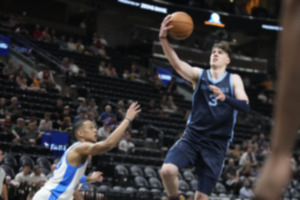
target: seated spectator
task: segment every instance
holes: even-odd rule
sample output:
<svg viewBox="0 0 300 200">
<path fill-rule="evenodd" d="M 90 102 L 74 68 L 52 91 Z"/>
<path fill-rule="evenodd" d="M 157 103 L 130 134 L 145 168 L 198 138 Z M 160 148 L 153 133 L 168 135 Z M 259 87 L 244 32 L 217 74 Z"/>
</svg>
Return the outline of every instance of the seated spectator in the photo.
<svg viewBox="0 0 300 200">
<path fill-rule="evenodd" d="M 98 53 L 102 58 L 106 59 L 110 59 L 106 52 L 105 46 L 101 46 L 98 50 Z"/>
<path fill-rule="evenodd" d="M 243 166 L 239 169 L 237 171 L 237 177 L 239 180 L 239 181 L 243 182 L 246 178 L 250 180 L 253 180 L 254 176 L 254 172 L 252 166 L 251 168 L 251 163 L 248 161 L 246 161 L 244 165 L 245 166 Z"/>
<path fill-rule="evenodd" d="M 112 67 L 114 66 L 110 63 L 108 63 L 107 67 L 105 69 L 105 75 L 109 77 L 115 77 L 119 76 L 117 75 L 117 71 L 116 71 L 115 67 Z"/>
<path fill-rule="evenodd" d="M 59 48 L 59 49 L 63 50 L 67 50 L 68 48 L 65 35 L 62 35 L 58 41 L 57 44 L 58 42 Z"/>
<path fill-rule="evenodd" d="M 56 100 L 56 104 L 53 110 L 52 114 L 52 118 L 58 125 L 59 123 L 57 122 L 61 119 L 63 112 L 64 108 L 63 106 L 63 102 L 61 98 L 60 98 Z"/>
<path fill-rule="evenodd" d="M 47 130 L 45 131 L 49 130 L 49 131 L 53 129 L 53 125 L 51 119 L 51 115 L 50 113 L 46 113 L 44 116 L 44 119 L 41 120 L 38 128 L 38 131 L 41 132 Z"/>
<path fill-rule="evenodd" d="M 264 89 L 273 91 L 274 89 L 274 84 L 271 76 L 269 75 L 268 75 L 265 81 L 264 80 L 261 84 L 262 87 L 263 85 Z"/>
<path fill-rule="evenodd" d="M 174 78 L 168 83 L 167 88 L 167 92 L 171 94 L 177 94 L 177 86 L 175 81 Z"/>
<path fill-rule="evenodd" d="M 106 64 L 105 61 L 101 61 L 99 65 L 99 69 L 98 67 L 100 75 L 105 75 Z"/>
<path fill-rule="evenodd" d="M 62 69 L 65 73 L 66 75 L 70 75 L 71 71 L 71 67 L 69 62 L 69 58 L 68 57 L 64 57 L 62 61 Z"/>
<path fill-rule="evenodd" d="M 130 70 L 130 80 L 135 80 L 140 78 L 140 76 L 139 72 L 136 68 L 136 65 L 134 64 L 132 64 Z"/>
<path fill-rule="evenodd" d="M 52 29 L 50 33 L 50 36 L 53 43 L 57 43 L 58 41 L 57 35 L 56 34 L 56 30 L 54 29 Z"/>
<path fill-rule="evenodd" d="M 260 102 L 264 104 L 268 103 L 268 99 L 264 91 L 263 91 L 259 93 L 257 97 L 257 98 Z"/>
<path fill-rule="evenodd" d="M 74 117 L 74 119 L 73 123 L 74 125 L 77 121 L 87 119 L 87 108 L 82 108 L 81 110 L 80 108 L 80 113 Z"/>
<path fill-rule="evenodd" d="M 94 113 L 92 111 L 88 111 L 87 114 L 87 119 L 93 122 L 95 127 L 97 127 L 97 123 L 96 122 Z"/>
<path fill-rule="evenodd" d="M 246 179 L 243 182 L 243 187 L 240 189 L 239 194 L 239 198 L 244 199 L 252 199 L 254 198 L 254 194 L 252 190 L 250 185 L 250 181 Z"/>
<path fill-rule="evenodd" d="M 128 69 L 125 69 L 123 75 L 122 74 L 123 78 L 123 79 L 127 80 L 131 80 L 130 73 Z"/>
<path fill-rule="evenodd" d="M 87 105 L 86 104 L 86 100 L 87 99 L 83 98 L 80 100 L 80 104 L 77 109 L 77 111 L 78 115 L 81 111 L 82 109 L 83 111 L 83 109 L 87 111 L 88 109 Z"/>
<path fill-rule="evenodd" d="M 0 122 L 4 121 L 6 113 L 7 108 L 6 104 L 6 100 L 3 96 L 1 99 L 0 97 Z"/>
<path fill-rule="evenodd" d="M 11 103 L 7 108 L 7 112 L 12 113 L 10 114 L 14 114 L 16 112 L 18 103 L 19 102 L 17 97 L 15 96 L 14 95 L 11 99 Z"/>
<path fill-rule="evenodd" d="M 96 103 L 95 99 L 91 99 L 89 103 L 89 107 L 88 105 L 87 110 L 93 112 L 93 113 L 96 119 L 97 117 L 98 119 L 98 114 L 99 116 L 98 111 L 98 107 Z"/>
<path fill-rule="evenodd" d="M 39 41 L 43 40 L 42 39 L 42 31 L 40 30 L 40 26 L 38 23 L 35 27 L 35 28 L 32 33 L 33 37 Z"/>
<path fill-rule="evenodd" d="M 47 180 L 46 176 L 42 173 L 40 166 L 36 165 L 36 167 L 35 165 L 33 171 L 30 175 L 30 184 L 34 185 L 32 186 L 36 186 L 38 187 L 43 185 Z"/>
<path fill-rule="evenodd" d="M 33 71 L 33 73 L 32 71 L 29 80 L 28 78 L 27 85 L 28 86 L 27 89 L 28 89 L 36 91 L 46 92 L 47 91 L 43 88 L 40 88 L 40 83 L 36 74 L 37 73 Z"/>
<path fill-rule="evenodd" d="M 69 117 L 72 118 L 70 112 L 70 107 L 68 105 L 64 106 L 64 108 L 63 113 L 59 121 L 58 120 L 58 124 L 62 124 L 62 120 L 63 121 L 65 117 Z"/>
<path fill-rule="evenodd" d="M 20 143 L 23 138 L 26 134 L 25 120 L 22 118 L 18 118 L 17 120 L 17 124 L 12 127 L 11 133 L 12 133 L 14 137 L 13 142 L 16 143 Z"/>
<path fill-rule="evenodd" d="M 19 71 L 16 77 L 16 82 L 19 86 L 21 89 L 28 89 L 27 83 L 28 79 L 27 80 L 26 76 L 23 71 Z"/>
<path fill-rule="evenodd" d="M 156 105 L 155 100 L 156 99 L 150 99 L 150 100 L 146 108 L 146 112 L 153 114 L 156 114 L 161 115 L 162 113 L 161 109 Z"/>
<path fill-rule="evenodd" d="M 51 35 L 50 35 L 48 27 L 45 27 L 45 28 L 42 33 L 42 41 L 45 42 L 51 42 Z"/>
<path fill-rule="evenodd" d="M 84 51 L 85 47 L 82 43 L 80 39 L 79 39 L 75 45 L 77 51 L 81 53 Z"/>
<path fill-rule="evenodd" d="M 117 104 L 117 109 L 116 107 L 117 113 L 117 121 L 122 121 L 125 115 L 126 109 L 125 110 L 125 105 L 123 100 L 119 100 Z"/>
<path fill-rule="evenodd" d="M 85 70 L 82 69 L 78 67 L 79 66 L 75 64 L 74 59 L 71 59 L 69 65 L 70 63 L 70 67 L 71 71 L 70 71 L 72 76 L 75 76 L 86 77 L 86 73 Z"/>
<path fill-rule="evenodd" d="M 104 34 L 101 34 L 99 39 L 102 45 L 106 47 L 108 46 L 107 40 L 105 38 Z"/>
<path fill-rule="evenodd" d="M 38 73 L 38 78 L 40 82 L 41 87 L 46 88 L 46 89 L 49 88 L 55 88 L 55 84 L 56 85 L 54 81 L 53 76 L 49 69 L 44 69 Z"/>
<path fill-rule="evenodd" d="M 14 80 L 15 76 L 16 76 L 19 69 L 15 66 L 12 60 L 9 60 L 7 65 L 2 69 L 2 75 L 7 78 L 11 80 Z"/>
<path fill-rule="evenodd" d="M 64 118 L 61 125 L 59 127 L 59 131 L 64 132 L 66 132 L 71 133 L 73 129 L 72 122 L 71 123 L 71 118 L 69 117 L 64 117 Z"/>
<path fill-rule="evenodd" d="M 125 134 L 124 138 L 119 142 L 118 149 L 123 152 L 124 152 L 128 153 L 126 152 L 132 153 L 134 152 L 134 148 L 135 146 L 133 142 L 131 142 L 131 134 L 127 131 Z"/>
<path fill-rule="evenodd" d="M 100 128 L 99 128 L 97 133 L 99 141 L 100 140 L 104 140 L 109 136 L 111 132 L 111 128 L 110 123 L 109 121 L 106 121 L 102 124 L 104 125 Z"/>
<path fill-rule="evenodd" d="M 268 148 L 268 143 L 265 138 L 265 136 L 262 132 L 259 137 L 259 141 L 258 139 L 257 143 L 259 147 L 263 146 L 265 150 L 266 149 Z"/>
<path fill-rule="evenodd" d="M 27 120 L 28 125 L 30 123 L 34 123 L 36 127 L 37 127 L 39 123 L 38 124 L 39 121 L 36 116 L 35 112 L 31 112 L 29 118 L 29 120 Z"/>
<path fill-rule="evenodd" d="M 231 158 L 230 160 L 229 158 L 228 165 L 224 168 L 223 175 L 227 188 L 232 189 L 238 182 L 238 180 L 236 176 L 237 168 L 235 165 L 235 163 L 234 159 Z"/>
<path fill-rule="evenodd" d="M 234 157 L 237 159 L 239 159 L 242 154 L 240 147 L 240 145 L 239 144 L 235 144 L 233 152 Z"/>
<path fill-rule="evenodd" d="M 254 151 L 253 150 L 253 146 L 251 143 L 248 147 L 248 148 L 247 152 L 244 152 L 241 157 L 239 163 L 240 166 L 244 166 L 248 161 L 252 167 L 253 165 L 253 167 L 257 165 L 257 163 Z"/>
<path fill-rule="evenodd" d="M 99 121 L 102 121 L 103 122 L 108 120 L 109 122 L 114 115 L 112 112 L 112 109 L 110 105 L 106 105 L 105 107 L 105 111 L 101 113 L 100 118 L 99 116 Z"/>
<path fill-rule="evenodd" d="M 23 183 L 23 184 L 25 183 L 26 184 L 30 184 L 31 180 L 30 182 L 30 178 L 31 166 L 27 164 L 26 163 L 23 167 L 22 171 L 17 174 L 14 179 L 14 181 L 16 181 L 19 185 Z"/>
<path fill-rule="evenodd" d="M 4 126 L 8 126 L 10 129 L 14 124 L 14 123 L 11 119 L 11 114 L 10 113 L 6 113 L 5 118 L 2 124 Z"/>
<path fill-rule="evenodd" d="M 36 145 L 37 141 L 37 140 L 41 138 L 43 133 L 41 132 L 40 134 L 38 131 L 35 123 L 31 122 L 33 123 L 29 123 L 27 127 L 26 134 L 22 140 L 24 143 L 32 145 Z"/>
<path fill-rule="evenodd" d="M 16 123 L 18 118 L 25 118 L 24 114 L 23 116 L 23 111 L 21 103 L 20 105 L 19 103 L 16 107 L 16 112 L 15 110 L 14 114 L 11 115 L 11 120 L 14 122 L 12 123 Z"/>
<path fill-rule="evenodd" d="M 73 43 L 73 38 L 69 38 L 69 40 L 67 44 L 67 49 L 70 51 L 76 51 L 76 47 L 74 41 Z"/>
</svg>

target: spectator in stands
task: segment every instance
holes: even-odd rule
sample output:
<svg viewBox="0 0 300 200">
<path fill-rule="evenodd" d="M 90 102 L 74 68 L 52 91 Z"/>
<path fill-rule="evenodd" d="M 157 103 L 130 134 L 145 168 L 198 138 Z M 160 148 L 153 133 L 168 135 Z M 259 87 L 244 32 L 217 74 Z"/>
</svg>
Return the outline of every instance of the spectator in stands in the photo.
<svg viewBox="0 0 300 200">
<path fill-rule="evenodd" d="M 49 131 L 53 129 L 53 125 L 51 119 L 51 114 L 49 113 L 47 113 L 44 115 L 44 119 L 41 120 L 39 126 L 38 131 L 40 132 L 45 130 L 49 130 Z"/>
<path fill-rule="evenodd" d="M 48 27 L 45 27 L 42 33 L 42 41 L 45 42 L 51 42 L 52 38 L 51 40 L 51 35 L 50 35 Z"/>
<path fill-rule="evenodd" d="M 242 143 L 241 151 L 244 152 L 246 152 L 248 149 L 248 147 L 251 142 L 251 141 L 244 140 Z"/>
<path fill-rule="evenodd" d="M 108 121 L 112 119 L 110 118 L 112 118 L 114 114 L 112 113 L 112 109 L 110 105 L 106 105 L 105 107 L 105 111 L 101 113 L 100 118 L 99 116 L 99 121 L 103 121 L 102 122 L 109 120 Z"/>
<path fill-rule="evenodd" d="M 40 82 L 41 87 L 46 88 L 46 89 L 49 88 L 55 88 L 55 84 L 56 85 L 54 81 L 53 76 L 50 70 L 45 68 L 43 70 L 38 73 L 38 78 Z"/>
<path fill-rule="evenodd" d="M 69 65 L 70 65 L 71 73 L 72 76 L 79 76 L 84 78 L 86 77 L 86 73 L 84 69 L 81 69 L 80 66 L 79 68 L 77 64 L 75 64 L 74 59 L 71 59 Z"/>
<path fill-rule="evenodd" d="M 233 149 L 233 154 L 235 158 L 239 159 L 242 153 L 240 147 L 240 145 L 239 144 L 235 144 L 234 151 Z"/>
<path fill-rule="evenodd" d="M 268 148 L 268 143 L 265 138 L 265 134 L 263 133 L 261 133 L 258 141 L 257 142 L 257 143 L 259 147 L 263 146 L 265 150 L 266 149 Z"/>
<path fill-rule="evenodd" d="M 74 125 L 77 121 L 87 119 L 87 108 L 84 108 L 80 109 L 80 110 L 79 114 L 74 117 L 74 119 L 73 123 Z"/>
<path fill-rule="evenodd" d="M 124 106 L 124 102 L 123 100 L 119 100 L 117 104 L 117 109 L 116 107 L 117 113 L 117 121 L 119 121 L 123 120 L 123 119 L 125 115 L 126 110 Z"/>
<path fill-rule="evenodd" d="M 37 127 L 39 123 L 37 122 L 39 122 L 34 111 L 33 110 L 30 114 L 29 119 L 27 122 L 29 124 L 30 123 L 34 123 L 36 127 Z"/>
<path fill-rule="evenodd" d="M 71 133 L 73 129 L 72 122 L 71 123 L 71 118 L 69 117 L 64 117 L 64 118 L 60 126 L 59 127 L 59 131 L 64 132 L 66 132 Z"/>
<path fill-rule="evenodd" d="M 68 57 L 64 57 L 62 61 L 62 69 L 65 73 L 66 75 L 70 75 L 71 71 L 71 67 L 69 62 L 69 58 Z"/>
<path fill-rule="evenodd" d="M 35 28 L 32 33 L 33 37 L 38 40 L 41 41 L 42 39 L 42 31 L 40 30 L 40 26 L 38 23 L 35 27 Z"/>
<path fill-rule="evenodd" d="M 73 38 L 69 38 L 69 40 L 67 44 L 67 49 L 70 51 L 76 51 L 76 47 L 74 41 L 73 43 Z"/>
<path fill-rule="evenodd" d="M 28 81 L 26 77 L 26 75 L 25 75 L 23 70 L 21 70 L 17 73 L 16 78 L 16 82 L 19 86 L 21 89 L 29 89 L 27 85 L 27 81 Z"/>
<path fill-rule="evenodd" d="M 70 108 L 67 104 L 66 106 L 64 106 L 63 114 L 62 115 L 60 119 L 60 123 L 61 122 L 63 121 L 65 117 L 70 117 L 71 119 Z"/>
<path fill-rule="evenodd" d="M 237 170 L 237 177 L 239 180 L 239 181 L 243 182 L 246 178 L 250 180 L 253 180 L 254 176 L 254 171 L 252 167 L 251 168 L 251 163 L 248 161 L 246 161 L 244 166 L 240 167 L 241 168 Z"/>
<path fill-rule="evenodd" d="M 167 88 L 167 92 L 171 94 L 177 94 L 177 86 L 174 78 L 168 83 Z"/>
<path fill-rule="evenodd" d="M 105 59 L 109 59 L 111 58 L 107 55 L 106 51 L 105 46 L 102 45 L 98 50 L 98 54 L 103 58 Z"/>
<path fill-rule="evenodd" d="M 2 69 L 2 74 L 5 78 L 6 77 L 11 80 L 14 80 L 14 78 L 16 75 L 19 69 L 15 66 L 12 60 L 9 60 L 7 65 Z"/>
<path fill-rule="evenodd" d="M 11 119 L 11 113 L 7 112 L 9 113 L 6 113 L 5 118 L 2 124 L 4 126 L 6 126 L 10 128 L 14 125 L 13 121 Z"/>
<path fill-rule="evenodd" d="M 85 48 L 85 47 L 82 43 L 80 39 L 79 39 L 75 45 L 77 51 L 81 53 L 83 53 L 83 52 Z"/>
<path fill-rule="evenodd" d="M 109 77 L 118 77 L 117 72 L 115 68 L 112 64 L 113 63 L 108 63 L 107 67 L 105 69 L 105 75 Z"/>
<path fill-rule="evenodd" d="M 37 76 L 35 71 L 31 72 L 31 73 L 30 77 L 27 82 L 28 89 L 36 91 L 40 91 L 45 92 L 47 91 L 43 88 L 40 88 L 40 83 Z"/>
<path fill-rule="evenodd" d="M 26 134 L 22 140 L 24 141 L 22 142 L 32 145 L 36 145 L 37 141 L 37 140 L 41 138 L 43 134 L 42 131 L 40 134 L 38 131 L 35 123 L 31 122 L 32 123 L 29 123 L 27 127 Z"/>
<path fill-rule="evenodd" d="M 17 174 L 14 179 L 14 181 L 16 181 L 19 185 L 23 183 L 28 184 L 30 184 L 31 180 L 30 182 L 30 176 L 31 166 L 28 164 L 24 164 L 23 167 L 22 171 Z"/>
<path fill-rule="evenodd" d="M 229 189 L 233 189 L 233 188 L 238 182 L 238 180 L 236 176 L 237 170 L 237 166 L 236 168 L 234 159 L 230 158 L 232 159 L 229 159 L 227 167 L 226 165 L 223 172 L 223 176 L 225 183 L 226 187 Z"/>
<path fill-rule="evenodd" d="M 46 176 L 42 173 L 40 166 L 36 165 L 36 167 L 35 165 L 33 171 L 30 175 L 30 184 L 34 185 L 32 186 L 36 186 L 38 187 L 43 185 L 47 180 Z"/>
<path fill-rule="evenodd" d="M 86 110 L 87 112 L 88 108 L 86 104 L 86 99 L 84 98 L 82 98 L 80 102 L 80 104 L 78 108 L 77 107 L 77 111 L 78 115 L 81 111 L 82 110 Z"/>
<path fill-rule="evenodd" d="M 68 45 L 67 44 L 65 35 L 62 35 L 58 41 L 57 44 L 58 42 L 59 48 L 59 49 L 63 50 L 67 50 L 68 49 Z"/>
<path fill-rule="evenodd" d="M 57 126 L 58 124 L 62 124 L 61 123 L 60 121 L 63 114 L 64 107 L 63 106 L 63 102 L 61 98 L 60 98 L 56 100 L 56 104 L 53 110 L 52 114 L 52 118 L 55 123 L 53 125 Z"/>
<path fill-rule="evenodd" d="M 257 165 L 257 163 L 254 151 L 253 150 L 253 146 L 251 143 L 248 147 L 248 148 L 247 152 L 244 152 L 240 159 L 239 164 L 241 166 L 243 166 L 247 163 L 245 162 L 249 162 L 253 167 Z"/>
<path fill-rule="evenodd" d="M 162 112 L 160 108 L 158 108 L 160 107 L 156 105 L 155 100 L 156 99 L 150 99 L 150 100 L 146 108 L 146 112 L 153 114 L 163 115 L 162 114 Z"/>
<path fill-rule="evenodd" d="M 1 166 L 0 168 L 0 199 L 3 200 L 8 200 L 8 196 L 7 192 L 6 181 L 5 176 L 6 178 L 6 173 L 4 169 Z M 2 164 L 3 155 L 3 151 L 1 148 L 0 150 L 0 164 Z"/>
<path fill-rule="evenodd" d="M 16 108 L 18 104 L 18 102 L 19 102 L 17 97 L 15 96 L 14 95 L 11 99 L 11 103 L 7 108 L 7 112 L 12 113 L 12 114 L 15 113 L 15 112 L 17 108 Z"/>
<path fill-rule="evenodd" d="M 22 118 L 18 118 L 17 120 L 17 124 L 12 127 L 11 133 L 12 133 L 14 137 L 13 142 L 16 143 L 20 143 L 22 139 L 26 134 L 25 120 Z"/>
<path fill-rule="evenodd" d="M 257 98 L 260 102 L 264 104 L 268 103 L 268 98 L 264 91 L 262 91 L 258 94 Z"/>
<path fill-rule="evenodd" d="M 14 114 L 11 115 L 11 120 L 14 122 L 12 123 L 16 123 L 18 118 L 25 118 L 24 114 L 23 116 L 23 111 L 21 103 L 20 105 L 19 103 L 16 107 L 16 112 L 15 110 Z"/>
<path fill-rule="evenodd" d="M 104 125 L 100 128 L 99 128 L 97 133 L 98 137 L 99 140 L 103 140 L 105 139 L 110 135 L 111 131 L 110 121 L 106 121 L 102 124 Z"/>
<path fill-rule="evenodd" d="M 128 69 L 125 69 L 123 75 L 122 76 L 124 80 L 130 80 L 130 73 Z"/>
<path fill-rule="evenodd" d="M 54 29 L 52 29 L 50 33 L 50 36 L 53 43 L 57 43 L 58 41 L 57 35 L 56 34 L 56 30 Z"/>
<path fill-rule="evenodd" d="M 95 126 L 96 127 L 97 127 L 97 123 L 96 122 L 94 113 L 92 111 L 88 111 L 87 114 L 87 119 L 93 122 Z"/>
<path fill-rule="evenodd" d="M 254 196 L 254 194 L 252 190 L 250 185 L 250 181 L 246 179 L 243 182 L 243 187 L 240 189 L 239 194 L 239 198 L 244 199 L 252 199 Z"/>
<path fill-rule="evenodd" d="M 134 148 L 135 146 L 133 142 L 131 140 L 131 134 L 127 131 L 125 134 L 124 138 L 119 142 L 118 149 L 123 152 L 133 153 L 134 152 Z"/>
<path fill-rule="evenodd" d="M 99 39 L 102 45 L 106 47 L 108 46 L 108 43 L 106 39 L 105 38 L 104 34 L 101 34 Z"/>
<path fill-rule="evenodd" d="M 135 80 L 140 78 L 140 76 L 139 72 L 136 68 L 136 66 L 133 62 L 133 64 L 131 64 L 130 71 L 130 80 L 134 81 Z"/>
<path fill-rule="evenodd" d="M 0 100 L 0 122 L 4 121 L 6 113 L 7 108 L 6 103 L 6 99 L 3 97 L 1 97 Z"/>
<path fill-rule="evenodd" d="M 93 112 L 95 118 L 97 119 L 99 115 L 98 111 L 98 107 L 96 103 L 95 99 L 91 99 L 89 103 L 89 106 L 87 106 L 87 110 Z"/>
<path fill-rule="evenodd" d="M 257 134 L 253 134 L 255 135 L 252 135 L 251 140 L 251 142 L 253 145 L 257 143 L 258 139 Z"/>
<path fill-rule="evenodd" d="M 101 61 L 98 68 L 99 70 L 100 75 L 105 75 L 106 64 L 105 61 Z"/>
<path fill-rule="evenodd" d="M 272 91 L 274 90 L 274 83 L 272 79 L 271 75 L 268 75 L 266 79 L 266 80 L 261 83 L 261 86 L 263 86 L 263 88 L 267 90 Z"/>
</svg>

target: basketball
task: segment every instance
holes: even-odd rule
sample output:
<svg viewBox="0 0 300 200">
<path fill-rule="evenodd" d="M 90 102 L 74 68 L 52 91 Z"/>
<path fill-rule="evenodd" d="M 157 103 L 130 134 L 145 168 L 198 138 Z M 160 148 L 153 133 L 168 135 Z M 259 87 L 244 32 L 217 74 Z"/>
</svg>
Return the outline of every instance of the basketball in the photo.
<svg viewBox="0 0 300 200">
<path fill-rule="evenodd" d="M 189 37 L 193 31 L 194 25 L 193 21 L 191 17 L 191 16 L 184 12 L 176 12 L 172 14 L 172 21 L 167 25 L 173 25 L 173 26 L 168 32 L 168 33 L 173 39 L 178 40 L 183 40 Z"/>
</svg>

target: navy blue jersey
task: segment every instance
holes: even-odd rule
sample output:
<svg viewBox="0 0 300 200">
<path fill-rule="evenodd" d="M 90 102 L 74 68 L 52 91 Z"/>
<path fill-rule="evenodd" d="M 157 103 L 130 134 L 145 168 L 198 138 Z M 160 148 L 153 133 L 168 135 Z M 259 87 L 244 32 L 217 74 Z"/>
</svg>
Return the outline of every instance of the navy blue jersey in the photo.
<svg viewBox="0 0 300 200">
<path fill-rule="evenodd" d="M 218 101 L 212 91 L 210 90 L 209 85 L 214 85 L 220 88 L 224 94 L 230 96 L 234 96 L 232 81 L 232 74 L 227 72 L 218 80 L 212 80 L 209 70 L 202 70 L 199 76 L 198 83 L 193 95 L 192 109 L 189 118 L 187 122 L 186 132 L 195 135 L 202 134 L 222 139 L 232 139 L 233 135 L 233 130 L 236 119 L 237 111 L 225 102 Z"/>
</svg>

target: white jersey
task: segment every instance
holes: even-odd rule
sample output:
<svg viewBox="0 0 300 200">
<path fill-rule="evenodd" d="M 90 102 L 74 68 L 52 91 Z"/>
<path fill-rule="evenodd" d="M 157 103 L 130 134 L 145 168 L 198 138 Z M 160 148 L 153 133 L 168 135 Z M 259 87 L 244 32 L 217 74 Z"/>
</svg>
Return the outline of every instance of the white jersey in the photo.
<svg viewBox="0 0 300 200">
<path fill-rule="evenodd" d="M 88 159 L 82 164 L 78 166 L 73 166 L 69 164 L 67 160 L 67 156 L 70 150 L 77 145 L 81 143 L 82 142 L 76 142 L 66 150 L 61 159 L 53 174 L 53 175 L 45 184 L 36 194 L 33 198 L 33 200 L 39 200 L 43 199 L 52 200 L 68 200 L 72 199 L 73 194 L 76 188 L 84 174 L 88 163 Z"/>
</svg>

